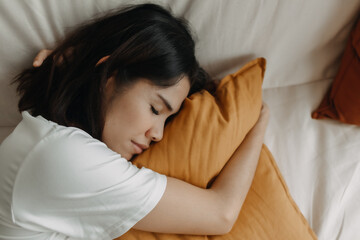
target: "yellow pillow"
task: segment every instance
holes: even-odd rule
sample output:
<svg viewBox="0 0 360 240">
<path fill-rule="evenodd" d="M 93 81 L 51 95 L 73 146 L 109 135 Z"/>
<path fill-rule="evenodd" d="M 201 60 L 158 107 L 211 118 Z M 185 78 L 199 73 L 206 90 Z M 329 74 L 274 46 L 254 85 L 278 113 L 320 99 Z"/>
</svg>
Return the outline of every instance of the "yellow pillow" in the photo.
<svg viewBox="0 0 360 240">
<path fill-rule="evenodd" d="M 161 173 L 187 181 L 197 186 L 205 188 L 213 178 L 217 175 L 258 119 L 262 103 L 262 83 L 264 75 L 266 62 L 263 58 L 252 60 L 237 72 L 224 78 L 218 86 L 214 96 L 205 91 L 194 94 L 184 102 L 183 108 L 178 115 L 169 123 L 165 129 L 163 140 L 153 146 L 135 159 L 134 164 L 147 167 Z M 186 239 L 227 239 L 231 240 L 246 239 L 315 239 L 315 236 L 288 193 L 286 186 L 269 152 L 263 148 L 255 178 L 239 217 L 231 232 L 222 236 L 201 236 L 166 234 L 153 233 L 131 230 L 118 239 L 134 240 L 155 239 L 165 240 Z"/>
</svg>

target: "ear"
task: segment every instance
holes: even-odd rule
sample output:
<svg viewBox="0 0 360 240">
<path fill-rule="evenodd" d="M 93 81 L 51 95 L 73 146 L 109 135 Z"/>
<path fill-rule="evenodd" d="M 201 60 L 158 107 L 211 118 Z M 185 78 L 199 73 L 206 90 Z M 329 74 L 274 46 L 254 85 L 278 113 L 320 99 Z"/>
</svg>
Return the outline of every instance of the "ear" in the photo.
<svg viewBox="0 0 360 240">
<path fill-rule="evenodd" d="M 110 103 L 114 97 L 116 91 L 116 87 L 115 78 L 116 77 L 112 76 L 111 77 L 107 79 L 107 81 L 105 85 L 104 94 L 105 101 L 106 103 Z"/>
</svg>

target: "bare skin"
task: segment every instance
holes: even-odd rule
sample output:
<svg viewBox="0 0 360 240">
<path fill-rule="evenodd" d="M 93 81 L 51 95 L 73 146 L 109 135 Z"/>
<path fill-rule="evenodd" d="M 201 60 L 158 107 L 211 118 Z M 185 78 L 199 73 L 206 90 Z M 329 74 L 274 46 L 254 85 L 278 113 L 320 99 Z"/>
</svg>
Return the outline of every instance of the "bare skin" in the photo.
<svg viewBox="0 0 360 240">
<path fill-rule="evenodd" d="M 269 119 L 269 107 L 263 102 L 261 113 L 257 122 L 234 153 L 209 189 L 200 188 L 175 178 L 167 177 L 167 186 L 164 195 L 154 209 L 134 226 L 135 229 L 146 231 L 166 233 L 189 234 L 220 235 L 230 231 L 236 220 L 247 195 L 254 176 Z M 155 116 L 147 115 L 154 124 L 147 125 L 148 127 L 140 131 L 144 134 L 136 135 L 138 140 L 140 135 L 149 141 L 160 141 L 162 136 L 164 122 L 166 118 L 173 114 L 179 109 L 181 102 L 185 99 L 188 86 L 186 79 L 182 79 L 182 88 L 175 89 L 175 88 L 161 92 L 164 96 L 168 95 L 170 100 L 177 106 L 171 111 L 165 105 L 157 105 L 163 111 Z M 52 52 L 45 49 L 38 53 L 33 63 L 34 67 L 40 66 L 45 58 Z M 116 134 L 107 136 L 104 141 L 109 147 L 116 146 L 118 139 L 115 139 Z M 109 122 L 114 114 L 121 114 L 121 108 L 110 108 L 109 117 Z M 155 89 L 147 88 L 153 96 L 159 94 L 159 89 Z M 120 107 L 123 102 L 128 100 L 119 99 L 117 103 Z M 108 90 L 111 95 L 111 79 L 109 79 Z M 111 123 L 107 128 L 111 134 Z M 115 151 L 121 151 L 121 147 L 113 149 Z M 127 158 L 132 157 L 130 152 Z M 139 114 L 135 108 L 134 113 Z M 139 87 L 147 87 L 145 86 L 139 85 Z M 123 140 L 127 143 L 128 140 Z"/>
<path fill-rule="evenodd" d="M 50 55 L 52 51 L 53 50 L 46 49 L 42 49 L 37 55 L 34 59 L 33 61 L 33 65 L 34 67 L 38 67 L 41 66 L 46 57 Z"/>
</svg>

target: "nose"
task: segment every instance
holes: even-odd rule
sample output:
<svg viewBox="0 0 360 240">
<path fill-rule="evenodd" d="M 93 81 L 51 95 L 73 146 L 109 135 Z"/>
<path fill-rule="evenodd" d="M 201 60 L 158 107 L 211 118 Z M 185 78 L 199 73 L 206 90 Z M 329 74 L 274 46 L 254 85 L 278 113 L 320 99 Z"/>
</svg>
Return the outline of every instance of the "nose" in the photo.
<svg viewBox="0 0 360 240">
<path fill-rule="evenodd" d="M 153 141 L 157 142 L 161 140 L 162 140 L 163 137 L 164 125 L 165 124 L 159 123 L 158 124 L 154 124 L 146 133 L 146 137 L 150 139 Z"/>
</svg>

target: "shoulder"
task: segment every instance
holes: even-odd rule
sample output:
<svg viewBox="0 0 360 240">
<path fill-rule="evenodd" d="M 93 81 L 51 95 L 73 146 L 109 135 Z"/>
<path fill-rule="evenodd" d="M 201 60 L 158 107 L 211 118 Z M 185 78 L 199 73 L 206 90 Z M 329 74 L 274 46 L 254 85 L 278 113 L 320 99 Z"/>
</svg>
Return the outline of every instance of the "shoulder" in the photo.
<svg viewBox="0 0 360 240">
<path fill-rule="evenodd" d="M 37 144 L 29 154 L 29 158 L 33 161 L 37 161 L 45 167 L 50 167 L 55 164 L 56 169 L 61 167 L 69 171 L 73 169 L 74 171 L 86 168 L 90 168 L 114 161 L 124 166 L 133 165 L 125 159 L 120 156 L 120 154 L 115 152 L 108 148 L 106 144 L 97 139 L 94 138 L 84 131 L 78 128 L 72 127 L 67 127 L 51 123 L 53 126 Z"/>
<path fill-rule="evenodd" d="M 23 119 L 5 141 L 12 145 L 17 145 L 25 155 L 40 150 L 44 151 L 44 154 L 49 151 L 54 151 L 51 153 L 65 154 L 68 152 L 63 150 L 72 150 L 85 148 L 91 145 L 96 145 L 98 148 L 107 149 L 105 144 L 93 138 L 86 132 L 78 128 L 63 126 L 51 121 L 47 120 L 41 116 L 37 116 L 35 117 L 25 111 L 22 114 Z"/>
<path fill-rule="evenodd" d="M 26 193 L 25 189 L 32 189 L 36 194 L 36 199 L 41 196 L 47 198 L 46 196 L 54 196 L 72 194 L 84 192 L 98 192 L 109 187 L 114 185 L 119 182 L 123 182 L 128 179 L 133 179 L 139 172 L 143 172 L 130 162 L 123 158 L 117 153 L 108 148 L 103 142 L 93 138 L 88 134 L 80 129 L 72 127 L 65 127 L 52 122 L 46 123 L 46 119 L 37 119 L 44 123 L 37 123 L 47 129 L 40 138 L 27 153 L 19 169 L 16 179 L 16 184 L 15 188 L 20 195 Z M 28 195 L 34 196 L 34 192 Z"/>
<path fill-rule="evenodd" d="M 22 112 L 23 120 L 14 131 L 11 141 L 12 145 L 19 145 L 13 152 L 19 152 L 21 147 L 22 156 L 18 157 L 22 159 L 21 169 L 23 173 L 28 172 L 39 175 L 43 175 L 45 171 L 54 177 L 62 178 L 68 176 L 85 177 L 83 173 L 89 173 L 87 169 L 106 170 L 117 168 L 118 173 L 121 170 L 126 171 L 126 169 L 132 168 L 134 172 L 137 168 L 117 153 L 108 148 L 104 143 L 94 138 L 84 131 L 78 128 L 62 126 L 47 120 L 40 116 L 34 117 L 26 112 Z"/>
</svg>

